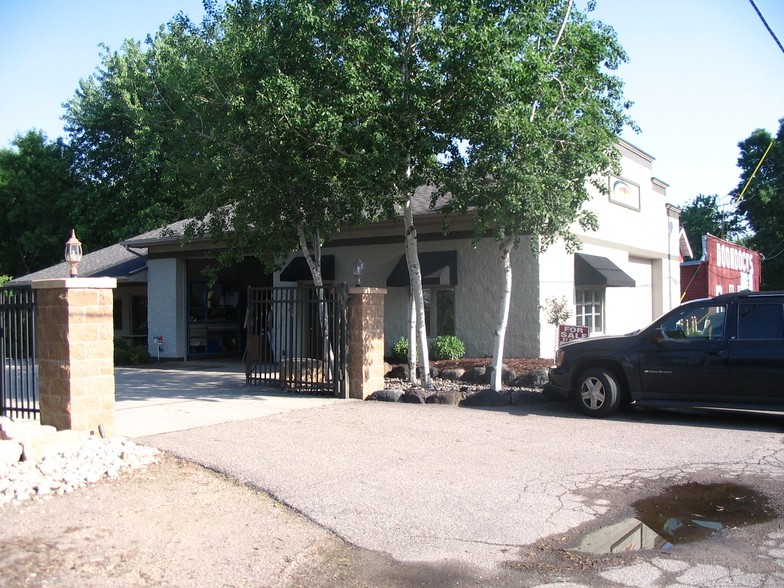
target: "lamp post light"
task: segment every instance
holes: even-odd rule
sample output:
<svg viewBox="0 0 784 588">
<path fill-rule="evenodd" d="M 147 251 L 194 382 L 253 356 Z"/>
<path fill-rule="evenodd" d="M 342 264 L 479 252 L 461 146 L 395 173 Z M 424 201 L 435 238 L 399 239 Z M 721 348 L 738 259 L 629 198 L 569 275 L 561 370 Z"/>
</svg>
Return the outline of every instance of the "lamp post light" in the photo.
<svg viewBox="0 0 784 588">
<path fill-rule="evenodd" d="M 78 271 L 77 267 L 82 258 L 83 253 L 81 242 L 76 237 L 75 230 L 72 230 L 72 235 L 65 245 L 65 252 L 64 257 L 66 262 L 70 263 L 70 277 L 75 277 L 78 275 Z"/>
<path fill-rule="evenodd" d="M 353 266 L 352 272 L 356 280 L 356 287 L 361 287 L 361 279 L 364 272 L 364 264 L 362 260 L 358 258 L 354 261 Z"/>
</svg>

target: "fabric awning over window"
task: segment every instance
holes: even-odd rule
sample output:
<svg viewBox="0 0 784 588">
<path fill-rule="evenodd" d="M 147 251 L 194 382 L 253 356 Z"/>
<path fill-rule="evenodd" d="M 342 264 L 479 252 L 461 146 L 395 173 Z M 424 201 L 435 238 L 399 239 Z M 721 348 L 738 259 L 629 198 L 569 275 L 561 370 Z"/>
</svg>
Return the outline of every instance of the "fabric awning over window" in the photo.
<svg viewBox="0 0 784 588">
<path fill-rule="evenodd" d="M 627 274 L 606 257 L 597 256 L 579 253 L 575 253 L 574 260 L 575 286 L 582 286 L 613 287 L 636 287 L 635 281 Z"/>
<path fill-rule="evenodd" d="M 306 260 L 302 255 L 293 259 L 280 274 L 280 281 L 291 282 L 295 282 L 312 281 L 312 275 Z M 330 281 L 334 280 L 335 272 L 335 259 L 334 255 L 322 255 L 321 260 L 321 271 L 323 280 Z"/>
<path fill-rule="evenodd" d="M 457 285 L 457 254 L 455 250 L 450 251 L 424 252 L 419 253 L 419 258 L 422 275 L 423 286 L 452 286 Z M 406 287 L 410 285 L 409 273 L 405 255 L 403 255 L 387 278 L 386 287 Z"/>
</svg>

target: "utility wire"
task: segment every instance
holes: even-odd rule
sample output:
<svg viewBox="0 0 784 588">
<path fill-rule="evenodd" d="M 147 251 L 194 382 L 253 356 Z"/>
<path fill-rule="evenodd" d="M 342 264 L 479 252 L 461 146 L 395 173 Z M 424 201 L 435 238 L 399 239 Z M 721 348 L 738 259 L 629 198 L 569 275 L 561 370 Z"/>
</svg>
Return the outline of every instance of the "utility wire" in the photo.
<svg viewBox="0 0 784 588">
<path fill-rule="evenodd" d="M 775 140 L 771 140 L 770 144 L 768 146 L 759 162 L 751 175 L 744 186 L 741 192 L 735 200 L 735 205 L 739 204 L 751 182 L 767 156 L 774 144 Z"/>
<path fill-rule="evenodd" d="M 753 0 L 749 0 L 752 6 L 766 28 L 782 52 L 784 54 L 784 47 L 775 34 L 771 28 Z"/>
</svg>

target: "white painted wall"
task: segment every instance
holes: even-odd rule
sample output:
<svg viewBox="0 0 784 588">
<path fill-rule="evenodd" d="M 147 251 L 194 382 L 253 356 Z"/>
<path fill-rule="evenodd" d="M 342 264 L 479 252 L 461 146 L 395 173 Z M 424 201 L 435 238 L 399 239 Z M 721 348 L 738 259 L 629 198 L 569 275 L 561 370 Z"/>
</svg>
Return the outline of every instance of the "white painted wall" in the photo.
<svg viewBox="0 0 784 588">
<path fill-rule="evenodd" d="M 608 195 L 593 190 L 593 198 L 584 208 L 595 213 L 600 221 L 598 231 L 583 231 L 577 224 L 572 228 L 582 243 L 581 252 L 608 258 L 636 281 L 636 288 L 609 287 L 605 291 L 604 334 L 623 334 L 643 327 L 662 314 L 677 305 L 679 296 L 678 211 L 667 205 L 664 188 L 652 179 L 652 164 L 650 158 L 630 147 L 621 144 L 622 162 L 621 179 L 640 187 L 639 210 L 613 202 Z M 575 295 L 574 272 L 574 256 L 566 252 L 563 244 L 557 243 L 540 257 L 540 294 L 543 302 L 548 296 L 565 296 L 573 305 Z M 556 337 L 555 329 L 546 324 L 544 312 L 540 318 L 543 326 L 540 354 L 549 357 L 553 355 Z"/>
<path fill-rule="evenodd" d="M 491 239 L 482 239 L 475 249 L 470 238 L 450 241 L 419 242 L 419 252 L 457 250 L 458 283 L 455 288 L 456 334 L 465 344 L 467 355 L 473 357 L 491 356 L 498 310 L 502 276 L 497 244 Z M 537 265 L 526 240 L 512 255 L 513 273 L 513 294 L 506 340 L 506 356 L 524 357 L 538 355 L 540 333 L 538 321 L 539 285 Z M 365 269 L 362 286 L 386 288 L 386 279 L 404 253 L 402 244 L 325 248 L 322 253 L 336 255 L 336 281 L 354 285 L 353 262 L 357 257 L 363 260 Z M 390 287 L 385 300 L 385 348 L 388 355 L 397 340 L 407 335 L 408 287 Z"/>
</svg>

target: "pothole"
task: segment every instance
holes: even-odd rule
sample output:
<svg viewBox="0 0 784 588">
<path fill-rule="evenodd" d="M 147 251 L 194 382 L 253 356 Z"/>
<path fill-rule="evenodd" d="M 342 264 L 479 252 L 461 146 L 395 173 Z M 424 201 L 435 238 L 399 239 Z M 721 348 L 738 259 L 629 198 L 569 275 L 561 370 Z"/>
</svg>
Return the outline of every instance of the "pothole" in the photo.
<svg viewBox="0 0 784 588">
<path fill-rule="evenodd" d="M 776 518 L 777 514 L 765 495 L 751 488 L 733 483 L 711 484 L 692 483 L 670 486 L 658 495 L 643 499 L 632 504 L 637 516 L 603 528 L 585 537 L 576 549 L 590 553 L 601 554 L 650 549 L 669 549 L 673 545 L 690 543 L 702 540 L 725 530 L 767 522 Z"/>
</svg>

